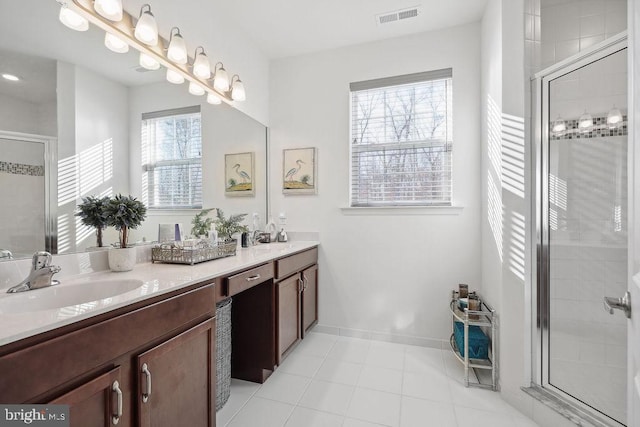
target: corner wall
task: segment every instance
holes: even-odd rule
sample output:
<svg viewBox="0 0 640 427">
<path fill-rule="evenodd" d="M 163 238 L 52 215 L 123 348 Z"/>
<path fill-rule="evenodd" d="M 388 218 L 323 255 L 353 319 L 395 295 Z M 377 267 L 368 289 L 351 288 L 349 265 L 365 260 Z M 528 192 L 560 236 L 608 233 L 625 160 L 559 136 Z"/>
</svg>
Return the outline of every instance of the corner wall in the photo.
<svg viewBox="0 0 640 427">
<path fill-rule="evenodd" d="M 479 115 L 480 67 L 479 24 L 472 24 L 453 28 L 273 61 L 271 67 L 270 103 L 271 133 L 270 162 L 270 194 L 274 219 L 283 211 L 287 216 L 287 229 L 294 231 L 318 231 L 322 242 L 320 256 L 322 289 L 319 298 L 319 324 L 343 333 L 382 339 L 393 339 L 438 346 L 448 339 L 451 330 L 448 302 L 451 290 L 459 283 L 468 283 L 473 290 L 480 286 L 480 162 Z M 344 209 L 349 203 L 349 82 L 453 67 L 454 172 L 453 177 L 454 204 L 465 207 L 457 214 L 444 214 L 434 210 L 376 210 L 363 214 Z M 318 147 L 318 194 L 313 196 L 283 196 L 282 191 L 282 148 Z"/>
</svg>

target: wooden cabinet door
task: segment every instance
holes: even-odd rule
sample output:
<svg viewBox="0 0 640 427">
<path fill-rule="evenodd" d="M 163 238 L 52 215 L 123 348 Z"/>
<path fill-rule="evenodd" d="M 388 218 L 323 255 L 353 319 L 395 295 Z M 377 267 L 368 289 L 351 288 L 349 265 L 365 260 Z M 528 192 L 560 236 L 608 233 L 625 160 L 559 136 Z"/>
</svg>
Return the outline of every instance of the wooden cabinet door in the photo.
<svg viewBox="0 0 640 427">
<path fill-rule="evenodd" d="M 318 321 L 318 297 L 318 266 L 315 265 L 306 269 L 302 273 L 302 278 L 304 285 L 302 295 L 302 328 L 301 332 L 303 338 L 306 331 Z"/>
<path fill-rule="evenodd" d="M 294 344 L 300 339 L 300 292 L 302 288 L 302 283 L 297 274 L 276 284 L 277 285 L 278 341 L 278 352 L 277 363 L 280 364 L 283 354 Z"/>
<path fill-rule="evenodd" d="M 139 422 L 140 427 L 173 427 L 178 426 L 201 427 L 215 427 L 215 319 L 209 319 L 194 327 L 137 356 L 138 394 L 137 399 Z"/>
<path fill-rule="evenodd" d="M 105 427 L 117 425 L 121 426 L 127 424 L 120 421 L 124 410 L 129 408 L 123 408 L 122 384 L 120 380 L 120 366 L 87 382 L 48 403 L 59 404 L 69 405 L 70 427 Z"/>
</svg>

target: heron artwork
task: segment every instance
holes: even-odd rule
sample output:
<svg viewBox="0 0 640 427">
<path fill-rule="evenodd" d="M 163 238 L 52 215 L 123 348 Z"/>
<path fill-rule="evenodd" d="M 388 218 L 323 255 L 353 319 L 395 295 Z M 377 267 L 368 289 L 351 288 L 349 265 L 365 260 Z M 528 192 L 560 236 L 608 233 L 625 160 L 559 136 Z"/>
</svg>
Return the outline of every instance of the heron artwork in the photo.
<svg viewBox="0 0 640 427">
<path fill-rule="evenodd" d="M 295 176 L 300 170 L 305 162 L 303 162 L 303 161 L 299 159 L 296 161 L 297 167 L 292 168 L 286 173 L 285 177 L 285 181 L 293 181 Z"/>
<path fill-rule="evenodd" d="M 244 184 L 245 183 L 250 182 L 251 178 L 249 174 L 245 171 L 244 170 L 240 170 L 241 165 L 236 163 L 233 167 L 233 169 L 235 169 L 236 174 L 242 178 Z"/>
</svg>

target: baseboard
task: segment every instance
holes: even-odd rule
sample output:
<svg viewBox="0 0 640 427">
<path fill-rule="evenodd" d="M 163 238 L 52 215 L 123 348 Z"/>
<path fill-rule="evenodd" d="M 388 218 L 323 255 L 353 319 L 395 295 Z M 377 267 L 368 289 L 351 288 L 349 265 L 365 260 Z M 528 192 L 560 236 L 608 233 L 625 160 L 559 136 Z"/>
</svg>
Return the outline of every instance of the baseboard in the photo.
<svg viewBox="0 0 640 427">
<path fill-rule="evenodd" d="M 401 344 L 433 348 L 446 350 L 450 348 L 448 340 L 435 339 L 403 335 L 393 334 L 382 332 L 345 328 L 331 326 L 319 324 L 313 328 L 313 331 L 323 333 L 341 336 L 370 340 L 396 343 Z"/>
</svg>

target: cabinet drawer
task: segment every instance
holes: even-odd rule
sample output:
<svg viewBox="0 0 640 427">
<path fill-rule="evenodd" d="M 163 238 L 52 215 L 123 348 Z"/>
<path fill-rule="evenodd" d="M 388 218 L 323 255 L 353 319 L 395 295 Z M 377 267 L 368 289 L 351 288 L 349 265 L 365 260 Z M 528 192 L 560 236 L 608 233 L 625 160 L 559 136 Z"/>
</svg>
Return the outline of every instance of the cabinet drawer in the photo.
<svg viewBox="0 0 640 427">
<path fill-rule="evenodd" d="M 227 279 L 226 297 L 230 297 L 270 279 L 274 278 L 273 263 L 269 263 L 232 276 Z"/>
<path fill-rule="evenodd" d="M 281 279 L 286 277 L 293 273 L 298 272 L 309 266 L 317 263 L 318 255 L 318 248 L 314 248 L 309 250 L 280 259 L 276 261 L 277 279 Z"/>
</svg>

